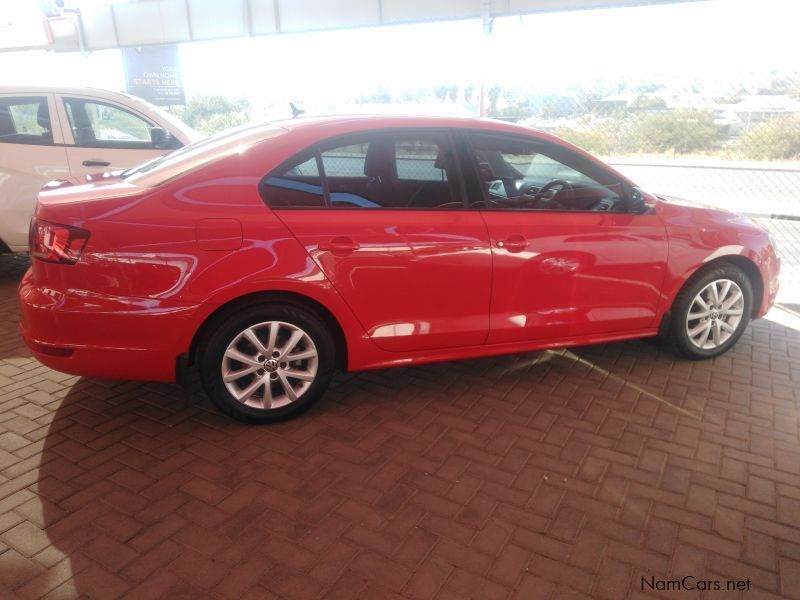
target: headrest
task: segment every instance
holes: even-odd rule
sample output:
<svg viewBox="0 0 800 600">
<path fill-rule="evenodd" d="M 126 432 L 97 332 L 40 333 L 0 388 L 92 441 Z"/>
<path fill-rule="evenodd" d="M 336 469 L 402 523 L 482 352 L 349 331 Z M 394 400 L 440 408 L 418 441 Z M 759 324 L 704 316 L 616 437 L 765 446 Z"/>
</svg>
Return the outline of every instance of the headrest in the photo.
<svg viewBox="0 0 800 600">
<path fill-rule="evenodd" d="M 0 136 L 14 135 L 16 132 L 15 126 L 9 110 L 5 107 L 0 107 Z"/>
<path fill-rule="evenodd" d="M 49 115 L 49 111 L 48 106 L 46 101 L 40 102 L 37 113 L 37 122 L 40 127 L 49 132 L 51 129 L 51 125 Z"/>
<path fill-rule="evenodd" d="M 435 160 L 434 165 L 435 168 L 446 171 L 450 169 L 452 165 L 453 158 L 452 151 L 448 149 L 444 150 L 440 150 Z"/>
<path fill-rule="evenodd" d="M 380 178 L 384 180 L 397 180 L 397 174 L 395 148 L 394 141 L 389 139 L 377 139 L 370 142 L 365 159 L 364 166 L 364 173 L 367 177 L 376 178 Z"/>
</svg>

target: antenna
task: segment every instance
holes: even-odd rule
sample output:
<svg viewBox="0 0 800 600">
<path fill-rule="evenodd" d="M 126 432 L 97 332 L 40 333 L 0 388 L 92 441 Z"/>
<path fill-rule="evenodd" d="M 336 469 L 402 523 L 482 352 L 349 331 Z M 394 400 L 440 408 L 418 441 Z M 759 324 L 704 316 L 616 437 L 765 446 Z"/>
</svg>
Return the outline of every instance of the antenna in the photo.
<svg viewBox="0 0 800 600">
<path fill-rule="evenodd" d="M 292 114 L 292 118 L 297 118 L 302 115 L 305 114 L 306 111 L 297 107 L 293 102 L 289 102 Z"/>
</svg>

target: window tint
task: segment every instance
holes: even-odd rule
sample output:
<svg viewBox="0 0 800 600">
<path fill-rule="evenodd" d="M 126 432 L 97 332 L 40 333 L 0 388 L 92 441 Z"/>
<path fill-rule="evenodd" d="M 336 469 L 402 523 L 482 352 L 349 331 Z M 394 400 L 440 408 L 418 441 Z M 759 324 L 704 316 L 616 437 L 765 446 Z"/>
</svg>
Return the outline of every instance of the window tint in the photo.
<svg viewBox="0 0 800 600">
<path fill-rule="evenodd" d="M 270 176 L 263 180 L 261 184 L 261 194 L 272 208 L 320 208 L 325 206 L 325 198 L 318 168 L 316 155 L 303 157 L 278 173 Z"/>
<path fill-rule="evenodd" d="M 486 207 L 500 209 L 624 212 L 626 204 L 623 200 L 622 185 L 613 175 L 594 163 L 575 153 L 556 144 L 540 140 L 482 134 L 470 134 L 469 139 L 471 151 L 486 196 L 479 203 Z"/>
<path fill-rule="evenodd" d="M 144 119 L 124 109 L 105 103 L 72 98 L 66 98 L 64 102 L 73 137 L 76 145 L 89 147 L 130 148 L 152 148 L 150 129 L 153 125 Z"/>
<path fill-rule="evenodd" d="M 395 209 L 416 208 L 461 208 L 462 204 L 452 185 L 457 179 L 452 151 L 447 135 L 442 133 L 411 133 L 400 132 L 370 134 L 351 138 L 347 142 L 322 147 L 321 157 L 332 208 L 391 208 Z"/>
<path fill-rule="evenodd" d="M 53 143 L 53 139 L 47 97 L 24 97 L 0 98 L 0 142 L 39 145 L 49 145 Z"/>
</svg>

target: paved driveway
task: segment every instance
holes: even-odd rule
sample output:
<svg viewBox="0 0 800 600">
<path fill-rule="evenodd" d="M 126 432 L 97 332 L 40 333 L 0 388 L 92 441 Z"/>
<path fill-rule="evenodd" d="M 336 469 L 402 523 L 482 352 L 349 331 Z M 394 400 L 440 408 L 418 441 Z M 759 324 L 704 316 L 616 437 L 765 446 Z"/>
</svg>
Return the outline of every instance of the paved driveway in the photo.
<svg viewBox="0 0 800 600">
<path fill-rule="evenodd" d="M 711 363 L 678 360 L 647 343 L 636 342 L 340 376 L 319 406 L 299 419 L 270 427 L 244 426 L 219 416 L 197 392 L 188 401 L 176 385 L 79 379 L 50 371 L 30 358 L 18 338 L 15 288 L 26 261 L 0 256 L 0 597 L 276 598 L 576 598 L 699 597 L 701 592 L 649 591 L 710 581 L 723 587 L 708 598 L 800 598 L 800 442 L 798 436 L 800 385 L 800 319 L 789 317 L 753 324 L 735 350 Z M 749 580 L 750 591 L 724 591 L 730 578 Z"/>
</svg>

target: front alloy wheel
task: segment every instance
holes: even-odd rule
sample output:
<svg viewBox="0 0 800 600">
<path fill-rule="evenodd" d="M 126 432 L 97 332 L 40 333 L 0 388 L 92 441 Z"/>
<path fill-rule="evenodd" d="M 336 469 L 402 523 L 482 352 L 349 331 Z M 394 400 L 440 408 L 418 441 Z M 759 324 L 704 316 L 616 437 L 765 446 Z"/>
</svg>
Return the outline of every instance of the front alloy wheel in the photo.
<svg viewBox="0 0 800 600">
<path fill-rule="evenodd" d="M 743 333 L 753 311 L 753 292 L 749 278 L 739 267 L 729 264 L 722 264 L 699 272 L 689 280 L 674 300 L 668 335 L 675 349 L 688 358 L 695 359 L 711 358 L 720 355 L 732 347 Z"/>
<path fill-rule="evenodd" d="M 697 294 L 693 300 L 686 318 L 686 328 L 687 336 L 696 347 L 706 350 L 712 350 L 727 342 L 736 331 L 744 313 L 744 295 L 740 287 L 735 282 L 728 279 L 720 279 L 712 282 L 707 285 Z"/>
</svg>

